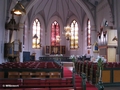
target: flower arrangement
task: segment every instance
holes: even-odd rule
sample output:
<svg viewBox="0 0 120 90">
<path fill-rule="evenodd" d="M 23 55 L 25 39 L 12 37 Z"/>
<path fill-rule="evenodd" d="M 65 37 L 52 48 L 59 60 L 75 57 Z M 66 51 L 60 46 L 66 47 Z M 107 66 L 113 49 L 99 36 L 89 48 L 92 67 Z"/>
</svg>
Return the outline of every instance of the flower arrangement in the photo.
<svg viewBox="0 0 120 90">
<path fill-rule="evenodd" d="M 72 59 L 72 62 L 75 62 L 76 58 L 75 55 L 71 55 L 69 59 Z"/>
<path fill-rule="evenodd" d="M 72 55 L 68 58 L 71 59 L 72 59 L 73 65 L 73 70 L 75 67 L 75 62 L 76 58 L 75 55 Z"/>
<path fill-rule="evenodd" d="M 99 57 L 98 62 L 97 64 L 99 69 L 101 68 L 103 71 L 103 64 L 104 62 L 102 58 L 100 58 Z"/>
<path fill-rule="evenodd" d="M 96 59 L 94 60 L 93 61 L 93 62 L 98 63 L 105 63 L 106 61 L 107 60 L 103 57 L 98 55 Z"/>
</svg>

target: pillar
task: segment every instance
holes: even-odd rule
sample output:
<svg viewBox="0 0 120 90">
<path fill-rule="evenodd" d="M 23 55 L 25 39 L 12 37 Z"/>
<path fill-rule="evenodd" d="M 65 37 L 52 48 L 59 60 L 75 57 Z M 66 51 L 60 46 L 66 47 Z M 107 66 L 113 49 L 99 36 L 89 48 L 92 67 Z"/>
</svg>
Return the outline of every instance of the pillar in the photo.
<svg viewBox="0 0 120 90">
<path fill-rule="evenodd" d="M 17 31 L 17 39 L 21 41 L 19 42 L 22 42 L 20 55 L 19 56 L 19 61 L 22 62 L 23 62 L 23 28 L 24 24 L 20 23 L 19 26 L 19 31 Z"/>
<path fill-rule="evenodd" d="M 117 60 L 115 61 L 120 62 L 120 16 L 119 18 L 120 14 L 120 8 L 119 10 L 120 6 L 119 7 L 120 3 L 120 0 L 114 0 L 114 9 L 115 23 L 115 27 L 117 28 L 117 32 L 118 44 L 117 53 L 116 57 L 117 55 Z"/>
<path fill-rule="evenodd" d="M 99 53 L 98 52 L 94 52 L 93 46 L 96 41 L 97 43 L 97 30 L 95 29 L 95 25 L 91 25 L 91 49 L 90 53 L 92 57 L 97 58 L 97 57 Z"/>
</svg>

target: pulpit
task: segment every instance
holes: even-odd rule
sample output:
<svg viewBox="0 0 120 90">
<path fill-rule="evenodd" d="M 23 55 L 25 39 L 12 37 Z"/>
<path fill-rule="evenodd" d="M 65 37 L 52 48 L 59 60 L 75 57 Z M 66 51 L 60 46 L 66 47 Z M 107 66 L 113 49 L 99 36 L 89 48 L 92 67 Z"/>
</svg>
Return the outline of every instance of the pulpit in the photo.
<svg viewBox="0 0 120 90">
<path fill-rule="evenodd" d="M 10 62 L 15 62 L 13 61 L 18 62 L 19 62 L 19 54 L 21 51 L 21 42 L 19 41 L 15 41 L 11 43 L 5 43 L 4 46 L 4 57 L 8 59 Z"/>
</svg>

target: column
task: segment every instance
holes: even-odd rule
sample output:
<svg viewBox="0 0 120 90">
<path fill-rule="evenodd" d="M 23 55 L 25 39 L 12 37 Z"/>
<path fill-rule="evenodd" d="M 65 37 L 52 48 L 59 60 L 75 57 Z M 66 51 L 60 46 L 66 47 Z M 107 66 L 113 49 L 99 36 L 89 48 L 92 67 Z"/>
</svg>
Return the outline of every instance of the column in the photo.
<svg viewBox="0 0 120 90">
<path fill-rule="evenodd" d="M 19 23 L 19 31 L 17 32 L 17 36 L 18 38 L 17 39 L 21 41 L 19 42 L 22 42 L 20 55 L 19 56 L 19 61 L 22 62 L 23 62 L 23 28 L 24 24 L 23 23 Z"/>
<path fill-rule="evenodd" d="M 97 43 L 97 30 L 95 29 L 95 25 L 91 25 L 91 51 L 90 52 L 91 56 L 95 57 L 93 58 L 97 58 L 97 57 L 99 53 L 98 52 L 94 52 L 93 46 L 96 41 Z"/>
<path fill-rule="evenodd" d="M 119 61 L 120 57 L 120 16 L 119 18 L 120 14 L 120 8 L 119 10 L 120 6 L 119 7 L 120 3 L 120 0 L 114 0 L 114 10 L 115 22 L 115 26 L 117 29 L 117 34 L 118 42 L 117 53 L 116 57 L 117 55 L 117 60 L 115 61 L 119 62 L 120 60 Z"/>
</svg>

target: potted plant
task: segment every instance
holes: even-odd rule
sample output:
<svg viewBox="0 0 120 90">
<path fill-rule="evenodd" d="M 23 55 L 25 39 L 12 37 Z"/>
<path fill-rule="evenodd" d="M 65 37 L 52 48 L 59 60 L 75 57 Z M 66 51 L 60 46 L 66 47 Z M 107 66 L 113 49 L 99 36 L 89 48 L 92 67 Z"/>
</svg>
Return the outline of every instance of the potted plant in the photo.
<svg viewBox="0 0 120 90">
<path fill-rule="evenodd" d="M 97 62 L 99 73 L 99 80 L 97 85 L 98 89 L 99 90 L 104 90 L 104 87 L 102 81 L 102 76 L 103 64 L 104 62 L 105 64 L 106 60 L 104 57 L 99 57 Z"/>
<path fill-rule="evenodd" d="M 99 81 L 102 81 L 102 73 L 104 60 L 102 60 L 101 56 L 98 60 L 98 64 L 97 62 L 99 73 Z"/>
</svg>

